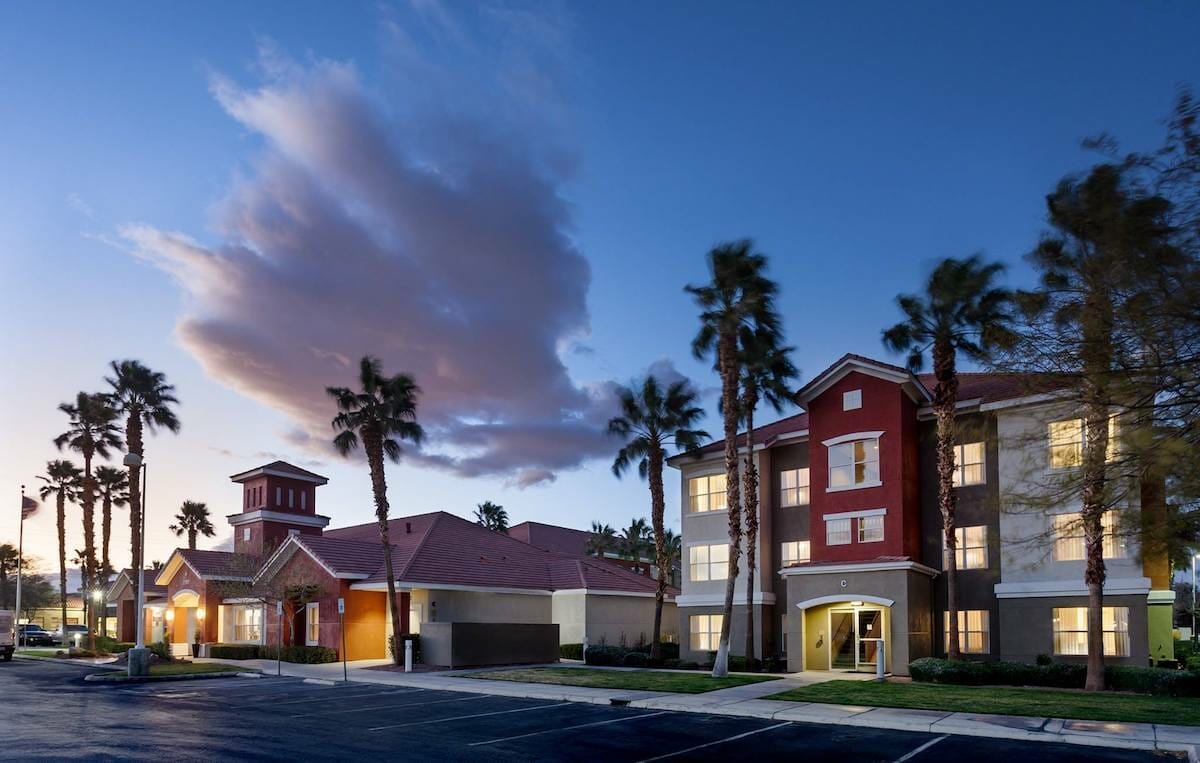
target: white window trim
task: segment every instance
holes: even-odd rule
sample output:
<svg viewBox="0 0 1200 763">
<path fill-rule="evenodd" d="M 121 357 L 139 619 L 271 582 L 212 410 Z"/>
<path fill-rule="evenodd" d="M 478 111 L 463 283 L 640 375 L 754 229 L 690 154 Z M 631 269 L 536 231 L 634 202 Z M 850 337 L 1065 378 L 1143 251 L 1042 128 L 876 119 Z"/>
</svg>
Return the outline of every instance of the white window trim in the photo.
<svg viewBox="0 0 1200 763">
<path fill-rule="evenodd" d="M 711 549 L 715 547 L 722 547 L 729 548 L 729 543 L 720 541 L 710 542 L 699 541 L 687 545 L 687 569 L 686 571 L 688 582 L 692 583 L 723 582 L 728 580 L 729 560 L 729 555 L 724 563 L 726 567 L 726 573 L 724 577 L 718 578 L 711 577 L 712 571 Z M 701 564 L 709 569 L 709 578 L 702 580 L 692 579 L 691 549 L 702 547 L 710 549 L 709 554 L 710 561 Z M 721 564 L 721 562 L 716 562 L 716 564 Z"/>
<path fill-rule="evenodd" d="M 886 515 L 888 509 L 884 508 L 878 508 L 874 509 L 859 510 L 827 514 L 822 517 L 826 521 L 834 519 L 843 519 L 863 517 Z"/>
<path fill-rule="evenodd" d="M 851 433 L 842 435 L 822 441 L 823 445 L 828 449 L 836 445 L 863 440 L 876 440 L 878 449 L 878 442 L 886 431 L 873 431 Z M 832 486 L 828 484 L 830 469 L 827 452 L 826 461 L 826 477 L 827 485 L 825 489 L 826 493 L 840 492 L 878 487 L 882 486 L 883 482 L 881 478 L 872 482 L 866 482 L 842 486 Z M 877 452 L 878 458 L 877 465 L 882 462 L 882 454 Z"/>
<path fill-rule="evenodd" d="M 862 408 L 862 389 L 848 390 L 842 393 L 842 412 L 854 410 L 858 410 Z"/>
<path fill-rule="evenodd" d="M 878 439 L 886 432 L 882 431 L 875 431 L 873 432 L 859 432 L 842 435 L 822 441 L 822 445 L 829 447 L 835 445 L 859 440 Z"/>
<path fill-rule="evenodd" d="M 972 445 L 977 444 L 981 445 L 981 459 L 979 463 L 982 479 L 978 482 L 967 483 L 963 482 L 952 485 L 955 489 L 967 487 L 976 487 L 987 484 L 987 447 L 986 440 L 973 442 L 963 443 L 956 443 L 954 446 L 955 464 L 955 475 L 962 475 L 965 479 L 965 474 L 964 470 L 965 464 L 959 456 L 964 450 L 966 445 Z"/>
<path fill-rule="evenodd" d="M 844 543 L 840 542 L 836 543 L 830 541 L 830 531 L 827 517 L 826 532 L 826 538 L 825 545 L 830 546 L 851 545 L 854 539 L 855 531 L 853 520 L 850 518 L 834 518 L 848 523 L 847 539 Z"/>
<path fill-rule="evenodd" d="M 780 482 L 779 495 L 781 508 L 787 508 L 811 505 L 811 469 L 807 466 L 793 468 L 780 470 Z M 802 489 L 808 493 L 809 499 L 803 502 L 788 503 L 783 499 L 784 492 L 789 489 L 795 489 L 798 497 Z M 783 474 L 796 471 L 797 475 L 797 486 L 794 488 L 787 488 L 783 487 Z M 803 470 L 809 472 L 808 476 L 809 480 L 808 484 L 803 486 L 799 485 L 799 472 Z"/>
<path fill-rule="evenodd" d="M 880 527 L 880 537 L 872 540 L 864 539 L 863 536 L 864 529 L 862 523 L 864 517 L 860 517 L 857 524 L 856 542 L 861 544 L 883 542 L 886 537 L 886 530 L 881 521 Z M 880 514 L 872 514 L 868 517 L 881 516 Z"/>
<path fill-rule="evenodd" d="M 727 472 L 722 468 L 714 468 L 688 474 L 682 481 L 682 486 L 685 492 L 683 497 L 684 503 L 682 512 L 684 516 L 699 516 L 719 514 L 728 514 L 728 506 L 720 509 L 710 509 L 702 511 L 692 511 L 690 507 L 690 500 L 691 496 L 689 486 L 690 480 L 715 476 L 727 476 Z M 707 493 L 706 495 L 716 495 L 719 493 Z"/>
<path fill-rule="evenodd" d="M 306 646 L 319 646 L 319 629 L 320 625 L 319 612 L 319 602 L 311 602 L 306 604 L 305 613 L 305 642 Z M 318 640 L 313 640 L 309 639 L 311 625 L 315 622 L 318 628 Z M 316 611 L 315 620 L 310 620 L 310 613 Z"/>
<path fill-rule="evenodd" d="M 282 488 L 277 486 L 276 491 L 275 502 L 276 506 L 282 506 Z"/>
</svg>

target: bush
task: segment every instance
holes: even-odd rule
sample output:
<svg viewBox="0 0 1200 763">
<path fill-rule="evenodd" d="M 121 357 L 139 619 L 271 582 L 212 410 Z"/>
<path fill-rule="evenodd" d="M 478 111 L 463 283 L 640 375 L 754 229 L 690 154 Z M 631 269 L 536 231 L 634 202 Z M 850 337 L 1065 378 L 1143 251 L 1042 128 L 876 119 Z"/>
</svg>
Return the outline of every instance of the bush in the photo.
<svg viewBox="0 0 1200 763">
<path fill-rule="evenodd" d="M 213 658 L 236 660 L 243 660 L 264 658 L 264 648 L 254 644 L 210 644 L 209 656 Z M 274 648 L 270 647 L 270 657 L 274 658 Z"/>
<path fill-rule="evenodd" d="M 585 654 L 585 661 L 587 665 L 604 666 L 615 666 L 623 664 L 624 656 L 627 650 L 614 646 L 598 645 L 600 646 L 590 646 Z"/>
<path fill-rule="evenodd" d="M 1200 671 L 1200 655 L 1194 655 L 1187 658 L 1186 665 L 1186 669 L 1189 671 Z"/>
<path fill-rule="evenodd" d="M 746 672 L 748 669 L 748 664 L 746 659 L 744 656 L 732 655 L 728 655 L 728 670 L 732 672 Z"/>
<path fill-rule="evenodd" d="M 167 641 L 165 639 L 155 643 L 149 644 L 148 647 L 155 656 L 164 661 L 169 661 L 173 659 L 170 651 L 170 647 Z"/>
<path fill-rule="evenodd" d="M 622 660 L 622 666 L 636 668 L 644 668 L 648 667 L 649 657 L 645 654 L 639 651 L 631 651 L 624 654 Z"/>
<path fill-rule="evenodd" d="M 663 642 L 660 645 L 660 655 L 662 659 L 679 659 L 680 653 L 680 647 L 679 643 Z M 640 652 L 648 655 L 651 651 L 651 645 L 647 643 L 634 648 L 632 651 Z"/>
<path fill-rule="evenodd" d="M 909 668 L 912 678 L 917 681 L 962 685 L 1012 685 L 1078 689 L 1084 687 L 1086 676 L 1086 665 L 1078 664 L 1055 663 L 1047 665 L 1033 665 L 1011 662 L 977 662 L 955 661 L 933 658 L 921 658 L 911 662 Z M 1172 696 L 1200 696 L 1200 672 L 1132 666 L 1107 666 L 1105 675 L 1107 687 L 1113 690 Z"/>
<path fill-rule="evenodd" d="M 130 642 L 120 642 L 107 636 L 98 636 L 96 639 L 97 649 L 103 652 L 107 652 L 111 654 L 120 654 L 125 652 L 136 645 Z"/>
<path fill-rule="evenodd" d="M 570 643 L 566 644 L 560 644 L 560 659 L 582 660 L 583 656 L 582 651 L 583 647 L 582 643 Z"/>
<path fill-rule="evenodd" d="M 1053 664 L 1053 660 L 1051 656 L 1045 653 L 1041 653 L 1036 656 L 1035 660 L 1035 664 L 1041 666 L 1045 666 Z"/>
<path fill-rule="evenodd" d="M 419 634 L 407 633 L 401 635 L 401 643 L 408 641 L 412 641 L 413 660 L 414 664 L 421 663 L 422 659 L 422 655 Z M 389 657 L 395 658 L 395 645 L 394 636 L 388 636 L 388 647 Z M 403 660 L 403 646 L 400 653 L 401 660 Z"/>
<path fill-rule="evenodd" d="M 293 663 L 302 664 L 332 663 L 337 661 L 337 654 L 335 650 L 329 647 L 311 646 L 300 646 L 295 645 L 282 647 L 280 660 Z M 276 651 L 272 646 L 269 651 Z"/>
<path fill-rule="evenodd" d="M 1188 659 L 1199 654 L 1194 643 L 1189 640 L 1176 640 L 1174 643 L 1174 649 L 1173 651 L 1175 659 L 1186 664 Z"/>
</svg>

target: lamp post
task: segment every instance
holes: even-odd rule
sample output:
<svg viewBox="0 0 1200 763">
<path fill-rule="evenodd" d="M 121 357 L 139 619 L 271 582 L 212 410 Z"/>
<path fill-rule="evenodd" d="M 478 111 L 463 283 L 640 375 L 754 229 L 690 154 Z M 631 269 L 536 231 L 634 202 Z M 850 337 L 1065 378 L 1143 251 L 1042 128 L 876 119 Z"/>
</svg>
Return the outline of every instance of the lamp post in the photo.
<svg viewBox="0 0 1200 763">
<path fill-rule="evenodd" d="M 128 675 L 132 677 L 149 675 L 149 656 L 144 637 L 144 560 L 147 470 L 145 460 L 138 453 L 127 453 L 122 461 L 126 467 L 140 467 L 142 486 L 141 495 L 139 539 L 137 559 L 136 638 L 135 647 L 127 652 Z"/>
<path fill-rule="evenodd" d="M 102 603 L 103 593 L 100 588 L 95 588 L 92 592 L 93 607 L 96 613 L 96 616 L 99 620 L 101 601 Z M 106 634 L 100 634 L 106 637 Z"/>
</svg>

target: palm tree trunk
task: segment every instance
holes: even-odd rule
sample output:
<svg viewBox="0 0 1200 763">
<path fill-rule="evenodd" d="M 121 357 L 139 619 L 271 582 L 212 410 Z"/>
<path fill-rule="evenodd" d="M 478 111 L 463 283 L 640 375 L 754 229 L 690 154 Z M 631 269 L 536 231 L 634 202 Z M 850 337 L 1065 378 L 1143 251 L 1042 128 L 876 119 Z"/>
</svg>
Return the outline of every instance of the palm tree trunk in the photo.
<svg viewBox="0 0 1200 763">
<path fill-rule="evenodd" d="M 756 565 L 756 546 L 758 531 L 758 473 L 754 463 L 753 444 L 753 415 L 757 400 L 757 391 L 748 387 L 744 392 L 745 417 L 747 426 L 745 468 L 743 475 L 744 489 L 746 536 L 746 567 L 747 571 L 746 614 L 746 661 L 748 670 L 753 671 L 755 663 L 755 621 L 753 600 Z"/>
<path fill-rule="evenodd" d="M 947 657 L 951 660 L 961 659 L 958 613 L 956 544 L 956 496 L 953 483 L 955 467 L 955 415 L 958 382 L 956 373 L 954 348 L 939 340 L 933 347 L 934 372 L 937 381 L 934 392 L 934 404 L 937 434 L 937 451 L 938 499 L 942 522 L 943 538 L 946 549 L 946 579 L 948 632 Z"/>
<path fill-rule="evenodd" d="M 110 570 L 109 545 L 111 534 L 111 513 L 112 505 L 111 492 L 106 491 L 103 495 L 102 512 L 102 558 L 100 566 L 100 578 L 107 587 Z M 107 636 L 107 604 L 106 600 L 100 614 L 101 632 Z"/>
<path fill-rule="evenodd" d="M 718 341 L 718 364 L 722 385 L 722 402 L 724 433 L 724 457 L 726 472 L 728 525 L 730 541 L 728 573 L 719 643 L 712 671 L 714 678 L 728 675 L 729 647 L 733 605 L 741 541 L 741 516 L 737 445 L 737 426 L 740 419 L 737 405 L 738 389 L 738 373 L 736 336 L 730 332 L 721 336 Z"/>
<path fill-rule="evenodd" d="M 94 514 L 95 504 L 95 486 L 92 471 L 93 452 L 89 449 L 83 451 L 84 463 L 83 493 L 82 497 L 84 538 L 84 557 L 83 562 L 84 576 L 87 581 L 94 584 L 96 567 Z M 87 606 L 88 649 L 94 652 L 96 648 L 95 634 L 96 624 L 95 606 Z M 91 599 L 93 593 L 85 588 L 83 592 L 85 600 Z"/>
<path fill-rule="evenodd" d="M 63 634 L 64 647 L 66 646 L 67 604 L 67 589 L 65 527 L 65 487 L 60 486 L 56 497 L 58 545 L 60 569 L 60 588 L 61 626 Z"/>
<path fill-rule="evenodd" d="M 141 541 L 140 533 L 141 521 L 141 487 L 140 476 L 141 466 L 128 465 L 129 514 L 131 550 L 131 561 L 130 568 L 139 572 L 142 564 L 140 551 Z M 141 413 L 137 408 L 131 408 L 128 414 L 126 425 L 126 444 L 128 452 L 142 456 L 143 449 Z"/>
<path fill-rule="evenodd" d="M 383 551 L 387 584 L 388 605 L 393 631 L 392 652 L 393 663 L 398 666 L 402 663 L 403 644 L 401 642 L 402 631 L 400 614 L 396 600 L 396 590 L 388 523 L 389 509 L 383 459 L 382 437 L 378 434 L 370 431 L 364 431 L 362 435 L 363 446 L 368 459 L 381 543 Z"/>
<path fill-rule="evenodd" d="M 649 471 L 648 478 L 652 504 L 651 511 L 651 518 L 654 535 L 656 565 L 659 571 L 655 595 L 655 609 L 653 625 L 650 659 L 656 661 L 661 659 L 661 632 L 662 614 L 669 570 L 667 561 L 665 539 L 665 504 L 663 482 L 663 453 L 654 443 L 649 454 Z"/>
</svg>

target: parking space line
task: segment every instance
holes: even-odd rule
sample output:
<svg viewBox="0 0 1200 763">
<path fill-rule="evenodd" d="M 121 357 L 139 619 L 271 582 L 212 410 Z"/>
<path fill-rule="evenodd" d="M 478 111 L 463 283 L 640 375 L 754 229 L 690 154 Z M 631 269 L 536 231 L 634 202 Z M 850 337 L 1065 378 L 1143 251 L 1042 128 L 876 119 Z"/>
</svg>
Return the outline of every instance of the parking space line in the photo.
<svg viewBox="0 0 1200 763">
<path fill-rule="evenodd" d="M 928 741 L 906 754 L 896 760 L 895 763 L 903 763 L 913 758 L 924 751 L 947 738 L 950 735 L 943 735 Z"/>
<path fill-rule="evenodd" d="M 376 731 L 406 727 L 426 725 L 483 717 L 548 709 L 573 704 L 567 701 L 553 704 L 484 713 L 431 720 L 389 725 L 370 728 L 369 731 Z"/>
<path fill-rule="evenodd" d="M 317 696 L 271 703 L 271 707 L 278 706 L 327 701 L 335 698 L 339 700 L 346 699 L 357 699 L 388 696 L 418 692 L 424 690 L 416 689 L 403 689 L 401 690 L 391 690 L 377 691 L 361 694 L 339 694 L 335 697 L 330 697 L 324 694 Z M 232 706 L 229 709 L 248 709 L 262 707 L 262 704 L 250 704 L 246 705 Z"/>
<path fill-rule="evenodd" d="M 726 738 L 691 747 L 686 749 L 673 752 L 640 761 L 640 763 L 648 763 L 681 755 L 709 747 L 734 741 L 765 732 L 791 725 L 790 721 L 746 732 Z"/>
<path fill-rule="evenodd" d="M 555 728 L 532 732 L 524 734 L 480 742 L 472 743 L 468 746 L 476 746 L 487 745 L 545 734 L 619 723 L 664 715 L 668 711 L 661 711 L 653 713 L 643 714 L 628 717 Z"/>
<path fill-rule="evenodd" d="M 486 698 L 490 695 L 475 695 L 467 697 L 450 699 L 392 704 L 380 706 L 360 707 L 292 715 L 291 718 L 318 717 L 329 715 L 361 712 L 438 704 L 470 701 Z"/>
</svg>

